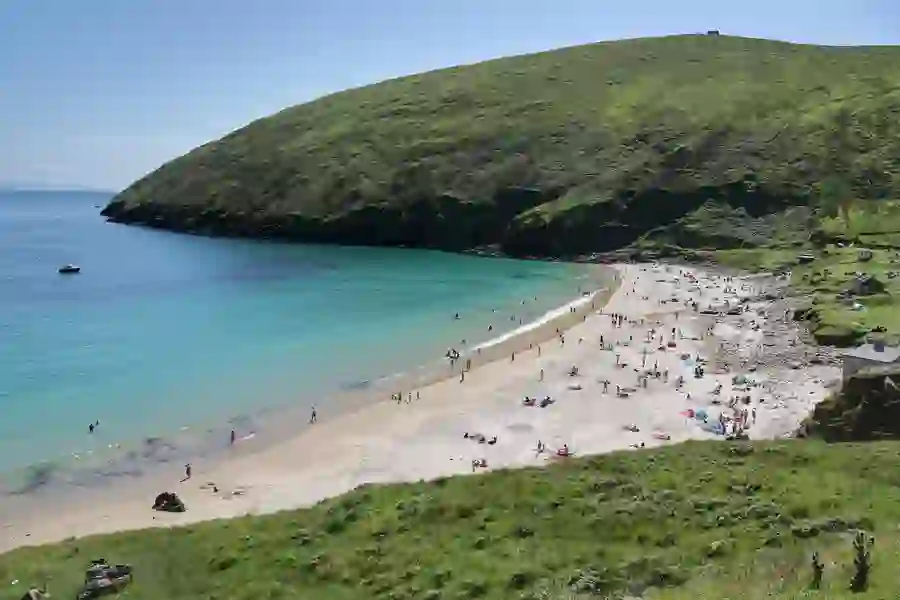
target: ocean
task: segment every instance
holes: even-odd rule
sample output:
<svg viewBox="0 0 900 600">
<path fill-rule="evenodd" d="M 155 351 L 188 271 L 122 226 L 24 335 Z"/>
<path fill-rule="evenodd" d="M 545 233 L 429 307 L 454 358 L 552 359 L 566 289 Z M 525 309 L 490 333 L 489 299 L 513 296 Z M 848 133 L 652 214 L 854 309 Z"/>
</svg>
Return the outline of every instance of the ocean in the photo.
<svg viewBox="0 0 900 600">
<path fill-rule="evenodd" d="M 199 237 L 107 223 L 98 213 L 111 194 L 79 192 L 0 192 L 0 490 L 17 494 L 37 488 L 61 472 L 92 478 L 134 471 L 141 460 L 175 460 L 225 444 L 228 430 L 250 436 L 284 413 L 305 414 L 314 404 L 324 417 L 341 411 L 341 398 L 398 373 L 440 364 L 448 347 L 463 349 L 503 335 L 577 297 L 579 290 L 597 286 L 596 266 L 472 257 L 431 251 L 290 244 Z M 81 266 L 80 275 L 59 275 L 56 269 L 67 262 Z M 88 424 L 99 421 L 92 434 Z"/>
</svg>

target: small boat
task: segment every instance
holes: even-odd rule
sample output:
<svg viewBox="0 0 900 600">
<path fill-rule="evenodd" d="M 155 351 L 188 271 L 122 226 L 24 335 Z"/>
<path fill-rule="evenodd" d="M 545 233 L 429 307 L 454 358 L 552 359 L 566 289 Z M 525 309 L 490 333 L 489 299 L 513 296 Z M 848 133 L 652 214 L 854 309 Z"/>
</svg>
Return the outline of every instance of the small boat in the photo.
<svg viewBox="0 0 900 600">
<path fill-rule="evenodd" d="M 67 264 L 59 267 L 58 272 L 61 274 L 72 274 L 80 272 L 80 267 L 76 265 L 71 264 Z"/>
</svg>

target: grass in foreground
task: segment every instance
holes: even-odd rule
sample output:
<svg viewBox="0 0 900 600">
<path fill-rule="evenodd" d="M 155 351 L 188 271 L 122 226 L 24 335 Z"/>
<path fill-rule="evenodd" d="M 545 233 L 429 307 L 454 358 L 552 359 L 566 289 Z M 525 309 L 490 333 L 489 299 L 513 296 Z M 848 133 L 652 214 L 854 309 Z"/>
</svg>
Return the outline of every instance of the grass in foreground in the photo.
<svg viewBox="0 0 900 600">
<path fill-rule="evenodd" d="M 268 516 L 205 523 L 179 529 L 139 531 L 68 541 L 56 545 L 18 550 L 0 557 L 0 581 L 21 581 L 0 594 L 2 598 L 20 598 L 26 584 L 48 582 L 56 598 L 73 596 L 88 559 L 99 557 L 136 566 L 136 580 L 125 596 L 132 599 L 343 599 L 572 598 L 615 597 L 626 592 L 657 600 L 681 598 L 890 598 L 900 594 L 894 568 L 900 553 L 900 488 L 896 474 L 900 443 L 829 446 L 811 440 L 756 444 L 688 443 L 654 451 L 624 452 L 575 460 L 548 468 L 507 471 L 407 485 L 368 486 L 311 508 Z M 869 591 L 850 594 L 852 530 L 859 527 L 877 535 Z M 825 566 L 823 589 L 808 592 L 811 552 L 818 551 Z"/>
</svg>

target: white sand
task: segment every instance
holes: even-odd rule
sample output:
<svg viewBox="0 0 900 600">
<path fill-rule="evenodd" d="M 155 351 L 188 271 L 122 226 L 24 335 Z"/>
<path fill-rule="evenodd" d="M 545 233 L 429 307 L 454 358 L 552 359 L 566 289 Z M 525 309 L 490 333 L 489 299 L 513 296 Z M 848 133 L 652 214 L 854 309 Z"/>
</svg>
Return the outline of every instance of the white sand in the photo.
<svg viewBox="0 0 900 600">
<path fill-rule="evenodd" d="M 693 439 L 724 439 L 702 427 L 702 421 L 684 415 L 687 409 L 707 409 L 709 423 L 716 423 L 720 413 L 733 414 L 726 404 L 733 395 L 751 396 L 750 404 L 738 406 L 758 413 L 747 432 L 754 439 L 788 436 L 815 403 L 826 397 L 826 384 L 840 375 L 835 367 L 818 366 L 799 370 L 786 365 L 769 370 L 743 373 L 760 384 L 746 390 L 732 389 L 732 372 L 715 373 L 709 363 L 703 378 L 694 378 L 693 363 L 681 360 L 680 355 L 712 359 L 720 342 L 736 342 L 747 356 L 766 350 L 763 332 L 752 329 L 751 322 L 779 318 L 783 315 L 760 316 L 772 303 L 754 299 L 742 315 L 720 319 L 709 336 L 704 333 L 715 317 L 696 314 L 684 301 L 696 300 L 701 309 L 759 293 L 759 279 L 734 280 L 730 292 L 724 278 L 683 267 L 619 266 L 622 284 L 604 308 L 564 333 L 565 344 L 556 339 L 542 343 L 539 357 L 537 348 L 478 367 L 467 374 L 463 383 L 456 376 L 418 390 L 421 399 L 399 404 L 386 399 L 348 415 L 315 425 L 294 438 L 254 454 L 236 457 L 208 471 L 197 462 L 191 481 L 178 483 L 182 473 L 175 464 L 169 481 L 140 481 L 124 490 L 122 485 L 101 502 L 60 506 L 50 514 L 24 515 L 0 525 L 0 552 L 16 547 L 102 532 L 179 524 L 305 506 L 369 482 L 410 481 L 471 472 L 473 459 L 486 459 L 489 469 L 543 464 L 556 459 L 555 450 L 565 444 L 578 456 L 644 445 L 650 447 Z M 189 509 L 183 514 L 154 513 L 149 507 L 157 491 L 177 491 Z M 646 349 L 646 369 L 658 368 L 661 377 L 649 377 L 646 390 L 637 383 Z M 525 395 L 541 398 L 549 395 L 557 401 L 546 408 L 522 406 Z M 466 432 L 499 437 L 494 446 L 463 438 Z M 624 313 L 632 321 L 615 328 L 609 313 Z M 636 388 L 627 398 L 616 396 L 616 386 Z M 697 274 L 696 285 L 678 273 L 683 270 Z M 550 448 L 540 455 L 534 450 L 539 439 Z M 219 494 L 205 487 L 204 482 L 217 482 Z M 656 328 L 653 343 L 646 342 L 650 328 Z M 580 369 L 578 377 L 567 374 L 574 364 Z M 680 375 L 685 381 L 681 391 L 674 384 Z M 667 346 L 676 327 L 675 348 Z M 608 393 L 603 392 L 602 380 L 609 380 Z M 600 337 L 612 348 L 601 349 Z M 723 388 L 717 396 L 712 393 L 719 383 Z M 658 349 L 661 334 L 664 350 Z"/>
</svg>

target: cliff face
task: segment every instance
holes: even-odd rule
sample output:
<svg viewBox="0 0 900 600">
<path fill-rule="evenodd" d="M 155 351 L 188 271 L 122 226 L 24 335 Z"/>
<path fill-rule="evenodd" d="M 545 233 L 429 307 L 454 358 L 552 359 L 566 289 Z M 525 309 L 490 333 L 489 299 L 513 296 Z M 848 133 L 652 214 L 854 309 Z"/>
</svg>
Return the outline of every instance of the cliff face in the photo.
<svg viewBox="0 0 900 600">
<path fill-rule="evenodd" d="M 818 201 L 821 181 L 838 173 L 843 186 L 861 198 L 894 195 L 900 187 L 896 158 L 900 151 L 900 85 L 900 51 L 896 48 L 828 48 L 717 36 L 680 36 L 589 45 L 433 72 L 340 93 L 276 113 L 172 161 L 125 189 L 102 211 L 110 220 L 203 234 L 262 237 L 330 243 L 427 247 L 458 251 L 489 246 L 511 255 L 570 256 L 625 248 L 746 247 L 808 238 L 810 207 Z"/>
<path fill-rule="evenodd" d="M 742 185 L 700 189 L 680 194 L 657 189 L 616 202 L 577 205 L 549 217 L 534 209 L 558 199 L 560 191 L 531 188 L 505 188 L 497 191 L 488 202 L 472 202 L 447 194 L 400 206 L 384 203 L 365 205 L 333 215 L 308 216 L 298 212 L 249 212 L 158 202 L 129 203 L 116 198 L 101 212 L 111 220 L 189 233 L 326 243 L 429 248 L 462 251 L 488 247 L 508 255 L 569 257 L 620 250 L 642 239 L 651 247 L 662 250 L 667 245 L 690 248 L 709 247 L 728 248 L 763 243 L 771 238 L 753 233 L 753 225 L 765 226 L 766 217 L 781 217 L 788 208 L 805 204 L 803 196 L 781 198 L 758 217 L 748 216 L 744 202 L 759 208 L 769 199 L 757 193 L 752 199 L 746 194 L 728 195 Z M 729 217 L 737 226 L 729 226 Z"/>
</svg>

